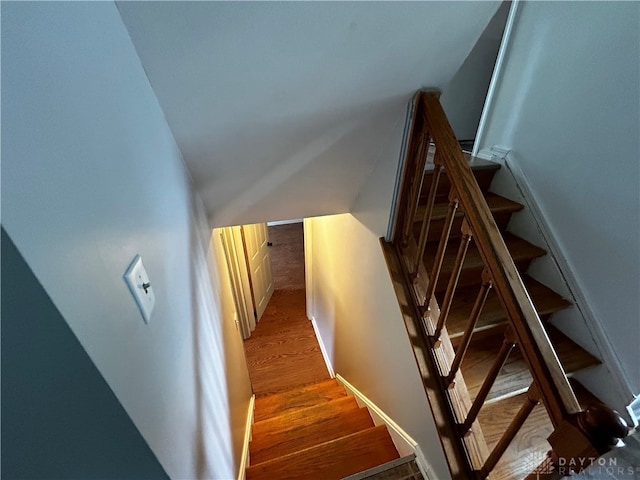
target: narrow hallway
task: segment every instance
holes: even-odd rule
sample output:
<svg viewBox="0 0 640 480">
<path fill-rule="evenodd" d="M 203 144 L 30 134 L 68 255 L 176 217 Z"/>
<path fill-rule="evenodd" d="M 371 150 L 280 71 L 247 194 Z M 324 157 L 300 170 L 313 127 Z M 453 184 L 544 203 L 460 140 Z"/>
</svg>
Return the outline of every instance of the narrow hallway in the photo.
<svg viewBox="0 0 640 480">
<path fill-rule="evenodd" d="M 316 382 L 330 378 L 311 323 L 306 317 L 305 308 L 305 290 L 276 290 L 273 295 L 261 319 L 251 337 L 245 341 L 245 349 L 249 372 L 254 394 L 259 397 L 292 389 L 294 387 Z"/>
<path fill-rule="evenodd" d="M 330 378 L 312 324 L 306 317 L 304 271 L 304 238 L 302 222 L 269 227 L 270 253 L 275 291 L 264 313 L 251 337 L 245 341 L 245 349 L 253 391 L 258 397 L 289 390 L 297 386 L 318 382 Z"/>
<path fill-rule="evenodd" d="M 347 393 L 344 387 L 330 376 L 311 322 L 306 317 L 306 303 L 304 261 L 304 232 L 302 223 L 269 226 L 270 253 L 274 292 L 252 336 L 245 341 L 245 350 L 253 391 L 256 397 L 246 480 L 296 480 L 300 478 L 311 480 L 336 480 L 356 475 L 358 479 L 390 478 L 421 479 L 412 456 L 399 460 L 399 454 L 385 426 L 375 424 L 367 408 L 359 406 L 355 398 Z"/>
</svg>

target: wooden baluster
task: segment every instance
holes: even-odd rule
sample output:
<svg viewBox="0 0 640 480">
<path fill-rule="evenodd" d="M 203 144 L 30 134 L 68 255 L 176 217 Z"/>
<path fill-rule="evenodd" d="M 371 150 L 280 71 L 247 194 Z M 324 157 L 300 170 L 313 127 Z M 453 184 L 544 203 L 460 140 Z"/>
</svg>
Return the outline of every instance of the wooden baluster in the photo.
<svg viewBox="0 0 640 480">
<path fill-rule="evenodd" d="M 416 160 L 415 170 L 413 172 L 414 176 L 412 177 L 408 202 L 408 208 L 403 231 L 403 247 L 408 246 L 408 241 L 411 235 L 417 209 L 421 189 L 424 178 L 424 173 L 430 139 L 426 131 L 426 125 L 420 134 L 419 143 L 417 147 L 415 156 Z"/>
<path fill-rule="evenodd" d="M 449 387 L 454 380 L 456 374 L 460 367 L 470 343 L 475 327 L 483 309 L 490 291 L 492 287 L 492 283 L 489 271 L 485 268 L 482 274 L 482 284 L 479 292 L 472 309 L 467 327 L 458 347 L 449 373 L 445 379 L 446 385 Z"/>
<path fill-rule="evenodd" d="M 511 351 L 515 345 L 513 332 L 510 326 L 505 332 L 505 337 L 502 345 L 491 368 L 480 389 L 464 422 L 460 428 L 463 435 L 470 429 L 486 399 L 486 398 L 494 383 L 500 371 L 507 359 Z"/>
<path fill-rule="evenodd" d="M 410 274 L 414 279 L 418 277 L 418 271 L 424 255 L 424 251 L 426 247 L 427 239 L 438 186 L 439 181 L 443 168 L 436 154 L 434 158 L 434 170 L 426 207 L 424 212 L 416 257 L 411 274 Z"/>
<path fill-rule="evenodd" d="M 420 133 L 425 126 L 424 112 L 422 102 L 418 101 L 414 98 L 413 113 L 411 121 L 410 135 L 407 144 L 402 174 L 402 182 L 397 205 L 396 231 L 394 235 L 394 241 L 402 248 L 407 247 L 408 237 L 405 232 L 411 231 L 407 229 L 409 224 L 408 215 L 410 210 L 411 196 L 415 179 L 416 165 L 416 152 L 420 137 Z"/>
<path fill-rule="evenodd" d="M 422 310 L 425 312 L 429 311 L 431 297 L 434 295 L 446 251 L 447 244 L 449 239 L 452 226 L 459 203 L 453 189 L 452 189 L 449 196 L 449 207 L 443 228 L 440 240 L 431 272 Z"/>
<path fill-rule="evenodd" d="M 480 470 L 480 478 L 486 478 L 498 462 L 534 408 L 540 401 L 540 392 L 534 383 L 530 385 L 527 394 L 527 398 L 505 432 L 496 445 Z"/>
<path fill-rule="evenodd" d="M 433 337 L 438 340 L 448 317 L 459 278 L 464 262 L 470 241 L 472 237 L 472 232 L 466 220 L 463 220 L 461 231 L 462 235 L 459 247 L 442 305 Z"/>
</svg>

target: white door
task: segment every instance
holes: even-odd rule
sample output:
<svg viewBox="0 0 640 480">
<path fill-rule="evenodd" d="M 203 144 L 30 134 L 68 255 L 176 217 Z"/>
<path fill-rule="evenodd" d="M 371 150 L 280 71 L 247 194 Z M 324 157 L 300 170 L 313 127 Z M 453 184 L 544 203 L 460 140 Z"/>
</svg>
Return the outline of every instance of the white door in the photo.
<svg viewBox="0 0 640 480">
<path fill-rule="evenodd" d="M 242 233 L 246 257 L 249 269 L 250 281 L 255 310 L 256 320 L 260 319 L 273 293 L 274 287 L 272 277 L 271 266 L 268 243 L 268 232 L 266 223 L 261 224 L 245 225 L 242 228 Z"/>
</svg>

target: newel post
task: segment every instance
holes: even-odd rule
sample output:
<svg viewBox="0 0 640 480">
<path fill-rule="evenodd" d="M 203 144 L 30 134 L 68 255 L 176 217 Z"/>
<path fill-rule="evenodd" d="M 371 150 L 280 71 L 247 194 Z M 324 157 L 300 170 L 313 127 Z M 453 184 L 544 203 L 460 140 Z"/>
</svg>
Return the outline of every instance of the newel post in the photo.
<svg viewBox="0 0 640 480">
<path fill-rule="evenodd" d="M 563 475 L 568 475 L 572 472 L 579 472 L 594 463 L 599 456 L 610 450 L 618 443 L 619 439 L 623 438 L 628 434 L 629 428 L 625 420 L 615 411 L 603 404 L 592 404 L 585 410 L 566 418 L 547 439 L 552 447 L 553 461 L 559 473 Z"/>
</svg>

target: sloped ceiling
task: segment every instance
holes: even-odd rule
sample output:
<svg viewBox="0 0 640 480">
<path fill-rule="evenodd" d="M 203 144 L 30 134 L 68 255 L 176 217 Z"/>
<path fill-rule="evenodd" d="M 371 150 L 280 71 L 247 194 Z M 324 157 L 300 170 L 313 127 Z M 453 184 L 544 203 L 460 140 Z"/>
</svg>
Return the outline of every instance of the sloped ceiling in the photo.
<svg viewBox="0 0 640 480">
<path fill-rule="evenodd" d="M 208 212 L 212 226 L 217 226 L 348 212 L 398 122 L 404 122 L 406 105 L 414 92 L 421 87 L 444 86 L 449 82 L 500 4 L 496 2 L 118 2 L 118 8 Z"/>
</svg>

